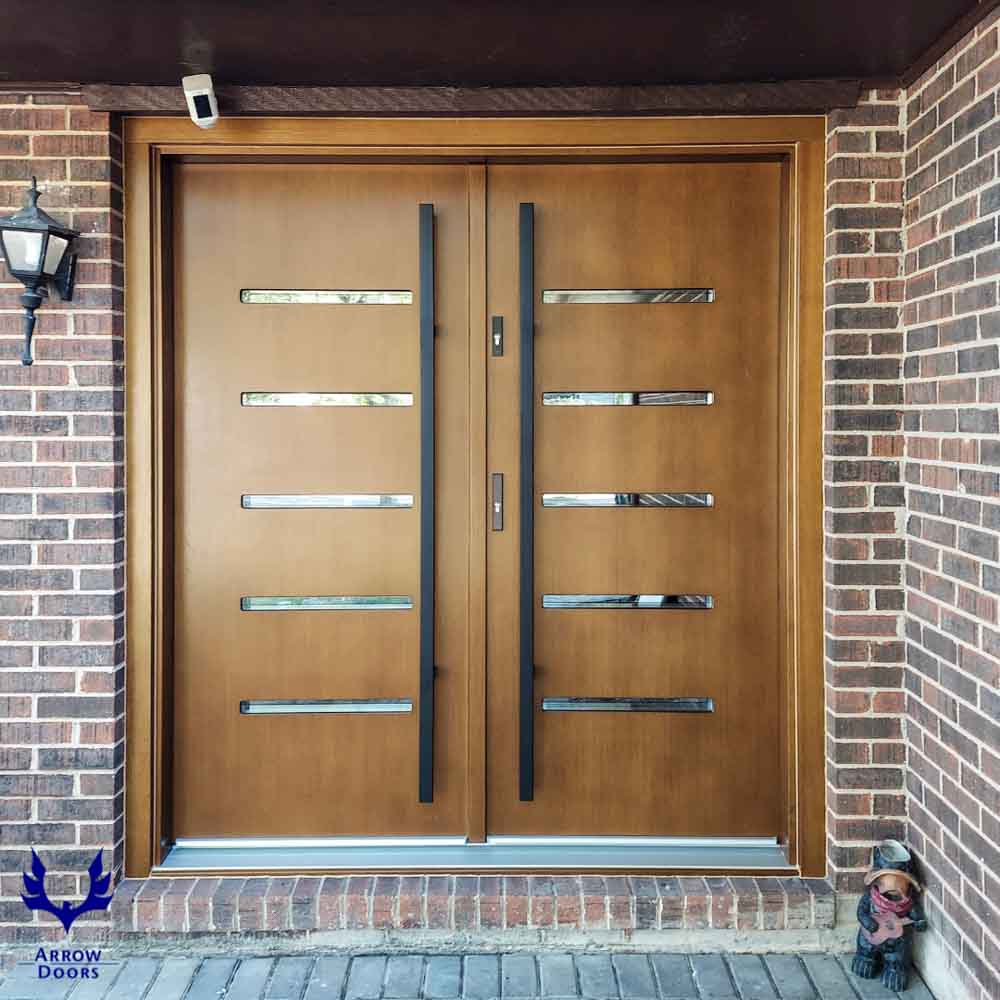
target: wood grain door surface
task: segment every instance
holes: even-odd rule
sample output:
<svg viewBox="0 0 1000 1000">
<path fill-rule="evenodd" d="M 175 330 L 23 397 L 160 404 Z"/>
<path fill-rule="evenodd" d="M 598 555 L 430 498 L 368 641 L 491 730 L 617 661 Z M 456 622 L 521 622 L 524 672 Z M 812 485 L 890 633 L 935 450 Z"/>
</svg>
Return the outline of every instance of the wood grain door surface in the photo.
<svg viewBox="0 0 1000 1000">
<path fill-rule="evenodd" d="M 781 829 L 781 761 L 778 632 L 778 397 L 781 167 L 779 163 L 739 161 L 649 164 L 495 165 L 489 169 L 489 313 L 518 316 L 518 205 L 534 204 L 535 630 L 535 795 L 521 802 L 518 787 L 518 525 L 489 537 L 488 824 L 493 833 L 539 835 L 776 836 Z M 519 360 L 516 339 L 509 355 L 489 368 L 489 467 L 513 471 L 506 495 L 518 496 Z M 714 507 L 544 507 L 543 494 L 675 492 L 711 492 Z M 711 714 L 603 711 L 540 711 L 545 698 L 708 698 L 715 706 Z M 700 595 L 712 598 L 710 610 L 543 608 L 545 595 Z M 545 291 L 712 288 L 715 301 L 638 303 L 545 302 Z M 657 393 L 711 391 L 712 405 L 543 405 L 544 392 Z"/>
<path fill-rule="evenodd" d="M 779 596 L 779 505 L 781 164 L 735 159 L 715 162 L 490 164 L 487 169 L 487 315 L 506 318 L 505 354 L 488 358 L 487 455 L 469 455 L 469 343 L 488 332 L 469 329 L 470 261 L 468 171 L 460 164 L 185 164 L 174 173 L 175 549 L 173 692 L 173 824 L 176 837 L 461 835 L 466 832 L 469 726 L 486 727 L 486 830 L 493 835 L 778 836 L 783 824 Z M 418 803 L 419 462 L 418 204 L 436 206 L 436 690 L 434 802 Z M 518 798 L 519 479 L 518 214 L 522 202 L 535 205 L 534 551 L 535 789 L 531 802 Z M 486 720 L 469 712 L 469 469 L 481 462 L 505 476 L 504 530 L 487 534 Z M 411 305 L 245 303 L 245 289 L 411 290 Z M 411 598 L 411 609 L 244 611 L 246 597 L 389 594 Z M 413 711 L 384 714 L 241 714 L 240 702 L 326 699 L 409 700 Z M 412 508 L 245 508 L 244 495 L 411 494 Z M 546 302 L 545 291 L 712 288 L 711 302 Z M 407 406 L 243 405 L 247 393 L 411 393 Z M 711 699 L 712 712 L 543 711 L 543 705 L 578 699 Z M 711 405 L 546 405 L 544 393 L 678 393 L 711 393 Z M 712 506 L 546 506 L 543 495 L 712 494 Z M 566 595 L 647 596 L 642 608 L 550 608 L 543 605 Z M 711 608 L 649 608 L 649 595 L 710 596 Z"/>
<path fill-rule="evenodd" d="M 464 800 L 468 432 L 467 208 L 466 171 L 459 165 L 179 165 L 175 182 L 176 534 L 174 693 L 174 824 L 176 836 L 419 835 L 461 832 Z M 421 202 L 435 204 L 437 312 L 437 576 L 436 787 L 432 805 L 418 803 L 420 415 L 419 404 L 419 208 Z M 401 509 L 243 509 L 243 495 L 410 494 L 414 506 Z M 409 713 L 242 715 L 241 700 L 408 699 Z M 403 596 L 413 603 L 409 610 L 241 611 L 246 596 Z M 243 290 L 411 290 L 412 304 L 246 304 L 240 298 Z M 409 406 L 241 405 L 243 393 L 408 393 Z"/>
</svg>

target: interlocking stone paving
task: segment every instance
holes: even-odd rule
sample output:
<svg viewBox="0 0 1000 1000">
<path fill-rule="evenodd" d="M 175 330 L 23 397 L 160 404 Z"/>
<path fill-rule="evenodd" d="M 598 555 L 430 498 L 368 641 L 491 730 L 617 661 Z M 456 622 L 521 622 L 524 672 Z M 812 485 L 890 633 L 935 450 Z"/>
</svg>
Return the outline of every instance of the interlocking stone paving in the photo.
<svg viewBox="0 0 1000 1000">
<path fill-rule="evenodd" d="M 441 955 L 377 954 L 228 958 L 131 958 L 101 967 L 100 979 L 72 983 L 39 981 L 34 963 L 15 965 L 0 984 L 0 1000 L 895 1000 L 934 1000 L 915 972 L 908 989 L 899 995 L 888 991 L 877 981 L 859 981 L 849 973 L 849 956 L 813 955 L 697 955 L 593 952 L 573 953 L 536 953 Z"/>
</svg>

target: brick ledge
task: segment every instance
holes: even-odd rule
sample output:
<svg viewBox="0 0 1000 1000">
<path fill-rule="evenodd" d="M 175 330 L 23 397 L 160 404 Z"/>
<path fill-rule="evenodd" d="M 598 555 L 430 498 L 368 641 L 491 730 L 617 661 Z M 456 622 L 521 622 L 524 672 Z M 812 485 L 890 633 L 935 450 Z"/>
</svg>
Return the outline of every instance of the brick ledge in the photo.
<svg viewBox="0 0 1000 1000">
<path fill-rule="evenodd" d="M 128 879 L 118 885 L 112 907 L 113 934 L 154 935 L 159 934 L 391 930 L 603 930 L 783 930 L 833 928 L 835 921 L 835 896 L 830 884 L 824 879 L 730 877 L 470 876 L 374 876 L 209 877 Z"/>
</svg>

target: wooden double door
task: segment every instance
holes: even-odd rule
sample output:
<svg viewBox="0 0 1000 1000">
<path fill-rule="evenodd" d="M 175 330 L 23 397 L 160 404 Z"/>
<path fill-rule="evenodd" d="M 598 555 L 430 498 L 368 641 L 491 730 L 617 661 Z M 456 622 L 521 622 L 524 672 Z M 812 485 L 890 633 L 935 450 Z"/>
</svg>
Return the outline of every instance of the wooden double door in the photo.
<svg viewBox="0 0 1000 1000">
<path fill-rule="evenodd" d="M 177 838 L 248 837 L 607 836 L 772 837 L 784 830 L 784 701 L 779 650 L 781 270 L 781 163 L 752 158 L 677 162 L 428 164 L 178 164 L 173 177 L 174 528 L 172 689 L 172 829 Z"/>
</svg>

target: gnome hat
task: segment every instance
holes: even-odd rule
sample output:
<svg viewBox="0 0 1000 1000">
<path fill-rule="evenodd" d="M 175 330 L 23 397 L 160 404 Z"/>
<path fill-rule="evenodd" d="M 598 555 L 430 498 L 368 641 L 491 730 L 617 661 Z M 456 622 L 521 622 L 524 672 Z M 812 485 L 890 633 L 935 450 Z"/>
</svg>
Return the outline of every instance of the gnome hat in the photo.
<svg viewBox="0 0 1000 1000">
<path fill-rule="evenodd" d="M 885 839 L 874 848 L 873 869 L 893 869 L 899 871 L 912 872 L 912 856 L 903 844 L 893 839 Z"/>
</svg>

